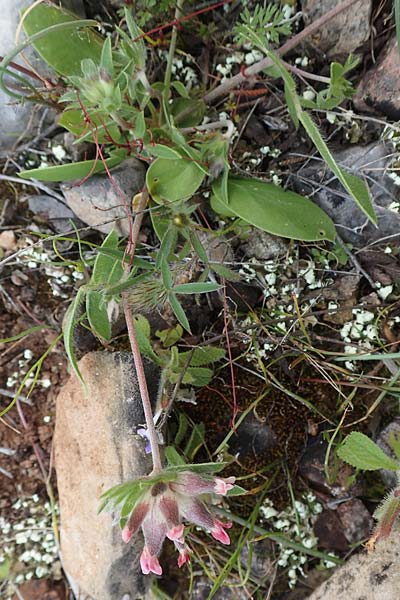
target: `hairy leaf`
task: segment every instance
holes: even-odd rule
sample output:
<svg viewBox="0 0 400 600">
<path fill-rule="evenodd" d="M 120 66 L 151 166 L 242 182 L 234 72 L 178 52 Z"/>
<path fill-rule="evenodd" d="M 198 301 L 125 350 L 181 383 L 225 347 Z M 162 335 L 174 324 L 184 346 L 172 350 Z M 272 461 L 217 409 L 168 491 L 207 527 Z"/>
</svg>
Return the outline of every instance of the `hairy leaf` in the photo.
<svg viewBox="0 0 400 600">
<path fill-rule="evenodd" d="M 359 469 L 366 470 L 370 470 L 387 469 L 397 471 L 399 468 L 399 464 L 384 453 L 378 445 L 365 435 L 359 432 L 352 432 L 345 440 L 343 444 L 338 448 L 337 453 L 340 458 L 351 465 Z"/>
</svg>

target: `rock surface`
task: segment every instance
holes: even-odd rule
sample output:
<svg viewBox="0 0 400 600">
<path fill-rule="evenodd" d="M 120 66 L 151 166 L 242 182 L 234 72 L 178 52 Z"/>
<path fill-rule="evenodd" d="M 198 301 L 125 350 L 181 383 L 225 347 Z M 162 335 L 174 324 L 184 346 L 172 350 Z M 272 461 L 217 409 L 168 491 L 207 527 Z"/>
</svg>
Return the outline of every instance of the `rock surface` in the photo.
<svg viewBox="0 0 400 600">
<path fill-rule="evenodd" d="M 133 363 L 129 353 L 93 352 L 85 356 L 79 363 L 88 391 L 87 396 L 75 375 L 71 377 L 58 396 L 54 444 L 61 517 L 61 554 L 63 566 L 73 587 L 76 597 L 88 597 L 95 600 L 131 600 L 144 598 L 146 593 L 146 578 L 142 576 L 139 565 L 139 556 L 143 542 L 139 535 L 129 545 L 123 544 L 118 526 L 113 522 L 111 513 L 97 514 L 100 495 L 114 485 L 150 472 L 149 457 L 144 454 L 145 441 L 135 434 L 137 426 L 144 421 Z M 147 372 L 151 398 L 157 395 L 158 373 L 155 367 L 148 365 Z"/>
<path fill-rule="evenodd" d="M 74 213 L 65 204 L 54 198 L 46 195 L 33 195 L 28 197 L 28 209 L 40 218 L 44 220 L 56 231 L 60 233 L 64 233 L 72 229 L 70 219 L 74 220 L 76 226 L 80 228 L 80 224 L 75 217 Z"/>
<path fill-rule="evenodd" d="M 335 223 L 337 231 L 343 240 L 359 247 L 382 238 L 400 233 L 400 214 L 397 210 L 393 210 L 389 207 L 400 199 L 400 189 L 386 173 L 386 169 L 393 157 L 393 151 L 390 145 L 382 144 L 372 144 L 365 146 L 355 146 L 334 154 L 339 165 L 346 168 L 354 174 L 366 179 L 375 208 L 378 220 L 378 226 L 373 225 L 358 207 L 355 202 L 344 190 L 341 185 L 322 161 L 306 166 L 299 171 L 294 176 L 296 190 L 305 195 L 312 195 L 313 200 L 326 211 Z"/>
<path fill-rule="evenodd" d="M 372 0 L 360 0 L 349 9 L 339 14 L 336 18 L 331 20 L 316 33 L 311 38 L 311 43 L 320 50 L 327 54 L 328 58 L 337 57 L 347 58 L 348 54 L 352 53 L 364 43 L 368 39 L 370 32 L 370 19 L 372 4 Z M 341 0 L 302 0 L 302 12 L 305 24 L 308 25 L 334 8 L 341 3 Z M 357 15 L 356 19 L 352 15 Z"/>
<path fill-rule="evenodd" d="M 393 38 L 379 56 L 378 60 L 375 65 L 368 69 L 358 87 L 357 92 L 353 99 L 354 104 L 357 109 L 361 111 L 381 113 L 390 119 L 396 121 L 400 120 L 400 57 L 396 39 L 397 38 Z"/>
<path fill-rule="evenodd" d="M 62 190 L 69 208 L 86 224 L 104 233 L 109 233 L 114 227 L 120 235 L 129 236 L 129 227 L 123 204 L 124 198 L 130 210 L 133 197 L 142 189 L 145 181 L 145 164 L 134 158 L 130 158 L 111 171 L 114 181 L 110 181 L 109 177 L 105 174 L 94 175 L 80 185 L 62 184 Z"/>
<path fill-rule="evenodd" d="M 392 533 L 389 539 L 377 543 L 375 552 L 368 554 L 364 551 L 354 556 L 343 566 L 336 570 L 332 577 L 313 592 L 308 600 L 398 600 L 400 587 L 400 547 L 399 526 Z"/>
</svg>

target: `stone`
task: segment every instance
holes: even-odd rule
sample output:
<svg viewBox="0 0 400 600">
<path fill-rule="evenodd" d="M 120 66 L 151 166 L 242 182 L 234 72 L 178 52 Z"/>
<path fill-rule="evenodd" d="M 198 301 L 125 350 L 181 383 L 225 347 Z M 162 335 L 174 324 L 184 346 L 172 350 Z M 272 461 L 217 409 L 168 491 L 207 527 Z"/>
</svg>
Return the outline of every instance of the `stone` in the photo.
<svg viewBox="0 0 400 600">
<path fill-rule="evenodd" d="M 396 121 L 400 121 L 400 57 L 395 36 L 386 46 L 379 56 L 378 61 L 367 70 L 357 89 L 356 94 L 353 99 L 354 104 L 357 109 L 364 112 L 371 112 L 383 114 L 391 120 Z"/>
<path fill-rule="evenodd" d="M 279 260 L 286 254 L 289 245 L 287 241 L 282 238 L 270 234 L 258 228 L 251 228 L 250 232 L 242 246 L 243 251 L 247 257 L 253 257 L 259 260 Z"/>
<path fill-rule="evenodd" d="M 124 198 L 130 210 L 133 197 L 143 188 L 145 181 L 145 164 L 135 158 L 129 158 L 111 171 L 114 182 L 105 174 L 94 175 L 82 183 L 68 184 L 63 184 L 61 188 L 67 204 L 77 217 L 91 227 L 107 234 L 114 228 L 121 236 L 129 236 L 129 226 L 123 203 Z"/>
<path fill-rule="evenodd" d="M 47 222 L 49 226 L 57 232 L 64 233 L 73 229 L 70 222 L 72 219 L 78 228 L 82 225 L 76 218 L 71 209 L 69 208 L 62 202 L 53 197 L 44 194 L 42 195 L 33 195 L 28 197 L 28 209 L 40 219 L 42 219 Z"/>
<path fill-rule="evenodd" d="M 369 187 L 370 193 L 377 214 L 378 226 L 374 225 L 358 207 L 354 200 L 347 194 L 337 179 L 332 177 L 332 173 L 323 161 L 303 167 L 293 176 L 296 191 L 304 195 L 310 195 L 315 202 L 331 217 L 342 240 L 358 247 L 362 247 L 384 237 L 399 234 L 400 230 L 400 213 L 395 209 L 391 209 L 394 204 L 400 200 L 400 187 L 396 185 L 386 172 L 387 167 L 393 159 L 393 150 L 389 144 L 375 143 L 364 146 L 353 146 L 342 151 L 334 153 L 335 158 L 339 165 L 354 174 L 365 179 Z"/>
<path fill-rule="evenodd" d="M 5 230 L 0 233 L 0 248 L 6 251 L 12 251 L 16 249 L 16 238 L 15 234 L 13 230 Z"/>
<path fill-rule="evenodd" d="M 307 598 L 310 600 L 398 600 L 400 587 L 400 530 L 398 525 L 388 539 L 378 542 L 375 551 L 369 554 L 364 550 L 350 558 L 346 563 L 335 571 L 331 578 L 320 586 Z"/>
<path fill-rule="evenodd" d="M 146 441 L 136 435 L 136 428 L 144 423 L 144 419 L 132 357 L 129 353 L 91 352 L 81 359 L 79 367 L 87 387 L 86 395 L 80 382 L 75 375 L 71 376 L 57 398 L 55 436 L 54 445 L 61 518 L 61 551 L 62 563 L 76 596 L 99 600 L 131 600 L 144 598 L 149 580 L 141 574 L 138 560 L 144 542 L 139 534 L 128 544 L 123 543 L 118 525 L 114 522 L 111 513 L 97 514 L 100 495 L 112 486 L 149 473 L 151 469 L 150 460 L 144 451 Z M 155 399 L 158 391 L 159 373 L 157 368 L 150 363 L 145 364 L 151 399 Z"/>
<path fill-rule="evenodd" d="M 362 44 L 368 40 L 370 33 L 370 19 L 372 7 L 372 0 L 359 0 L 348 10 L 342 12 L 322 27 L 310 38 L 313 46 L 325 53 L 330 60 L 332 57 L 346 59 L 349 54 L 355 52 Z M 301 4 L 302 8 L 302 13 L 305 25 L 308 25 L 334 8 L 342 2 L 342 0 L 302 0 Z"/>
</svg>

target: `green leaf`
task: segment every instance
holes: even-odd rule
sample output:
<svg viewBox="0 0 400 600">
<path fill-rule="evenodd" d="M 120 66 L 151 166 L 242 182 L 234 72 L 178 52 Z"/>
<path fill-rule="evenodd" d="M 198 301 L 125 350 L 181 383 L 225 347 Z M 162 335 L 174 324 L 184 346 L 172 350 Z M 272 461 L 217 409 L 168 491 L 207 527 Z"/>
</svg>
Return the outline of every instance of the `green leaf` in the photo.
<svg viewBox="0 0 400 600">
<path fill-rule="evenodd" d="M 150 341 L 150 325 L 148 321 L 144 316 L 140 315 L 134 315 L 133 318 L 136 336 L 140 351 L 146 356 L 152 360 L 157 364 L 160 364 L 161 361 L 159 357 L 154 351 Z"/>
<path fill-rule="evenodd" d="M 146 148 L 150 154 L 156 157 L 162 158 L 166 160 L 172 160 L 181 159 L 181 155 L 174 149 L 162 144 L 153 144 L 155 145 L 150 145 Z"/>
<path fill-rule="evenodd" d="M 191 333 L 190 326 L 187 318 L 183 308 L 181 304 L 172 291 L 168 295 L 168 299 L 172 309 L 175 315 L 179 322 L 185 330 Z"/>
<path fill-rule="evenodd" d="M 224 358 L 226 353 L 224 349 L 210 346 L 206 346 L 204 347 L 199 347 L 194 350 L 190 364 L 192 366 L 200 366 L 216 362 Z"/>
<path fill-rule="evenodd" d="M 165 256 L 161 255 L 160 265 L 161 267 L 161 272 L 163 284 L 166 290 L 171 290 L 173 283 L 172 276 L 170 270 L 169 265 Z"/>
<path fill-rule="evenodd" d="M 161 341 L 164 347 L 168 348 L 172 346 L 178 342 L 181 338 L 183 333 L 183 329 L 179 323 L 175 327 L 156 331 L 156 335 Z"/>
<path fill-rule="evenodd" d="M 84 112 L 80 109 L 66 109 L 58 119 L 58 124 L 74 134 L 80 141 L 89 140 L 94 141 L 94 134 L 98 143 L 103 143 L 109 141 L 109 135 L 114 141 L 119 141 L 120 137 L 120 132 L 116 123 L 107 115 L 90 112 L 90 118 L 92 122 L 92 129 L 90 129 L 84 119 Z"/>
<path fill-rule="evenodd" d="M 209 463 L 185 464 L 181 466 L 177 466 L 167 467 L 167 471 L 173 472 L 177 472 L 185 470 L 201 473 L 210 475 L 222 471 L 226 467 L 227 463 L 225 462 L 221 462 L 215 463 L 211 462 Z"/>
<path fill-rule="evenodd" d="M 42 181 L 52 182 L 76 180 L 82 179 L 90 175 L 104 171 L 105 167 L 101 160 L 88 160 L 56 166 L 31 169 L 20 172 L 18 175 L 25 179 L 36 179 Z M 122 160 L 121 156 L 118 155 L 105 160 L 106 165 L 110 169 L 119 164 Z"/>
<path fill-rule="evenodd" d="M 228 268 L 220 263 L 218 263 L 210 262 L 209 265 L 210 269 L 220 276 L 228 280 L 229 281 L 240 281 L 241 278 L 239 274 Z"/>
<path fill-rule="evenodd" d="M 105 301 L 103 293 L 96 291 L 92 291 L 88 290 L 86 296 L 86 313 L 91 328 L 97 336 L 105 340 L 111 340 L 111 326 L 109 320 L 107 309 L 107 304 Z"/>
<path fill-rule="evenodd" d="M 4 581 L 8 579 L 10 575 L 11 571 L 11 562 L 10 558 L 4 556 L 4 560 L 0 563 L 0 581 Z"/>
<path fill-rule="evenodd" d="M 103 44 L 100 61 L 100 67 L 105 71 L 112 77 L 114 73 L 113 60 L 112 51 L 111 36 L 108 36 L 105 40 Z"/>
<path fill-rule="evenodd" d="M 274 235 L 307 241 L 313 241 L 325 239 L 333 241 L 335 237 L 335 229 L 332 221 L 321 209 L 310 200 L 293 192 L 285 190 L 273 184 L 251 179 L 246 179 L 238 177 L 230 177 L 228 184 L 229 206 L 226 207 L 237 216 L 257 227 Z M 223 203 L 223 199 L 219 198 L 219 202 Z"/>
<path fill-rule="evenodd" d="M 179 81 L 173 81 L 171 84 L 172 86 L 178 93 L 181 97 L 189 99 L 189 93 L 187 89 L 183 83 Z"/>
<path fill-rule="evenodd" d="M 63 329 L 64 345 L 68 358 L 73 369 L 77 376 L 84 385 L 84 381 L 80 372 L 74 350 L 74 333 L 81 314 L 80 312 L 82 301 L 83 303 L 86 291 L 82 286 L 78 291 L 74 299 L 68 308 L 63 321 L 64 326 Z"/>
<path fill-rule="evenodd" d="M 179 466 L 186 465 L 185 460 L 184 460 L 173 446 L 167 446 L 165 449 L 165 456 L 169 467 Z"/>
<path fill-rule="evenodd" d="M 337 453 L 340 458 L 351 465 L 359 469 L 366 470 L 370 470 L 387 469 L 395 471 L 399 470 L 399 463 L 392 459 L 380 449 L 378 445 L 365 435 L 359 432 L 352 432 L 345 440 L 343 444 L 338 448 Z"/>
<path fill-rule="evenodd" d="M 90 284 L 98 285 L 103 284 L 113 284 L 118 282 L 122 278 L 124 271 L 121 262 L 121 258 L 115 258 L 102 252 L 99 252 L 96 257 L 90 281 Z M 106 237 L 101 246 L 101 250 L 110 249 L 118 250 L 118 235 L 114 229 Z"/>
<path fill-rule="evenodd" d="M 170 108 L 171 114 L 174 118 L 175 125 L 180 128 L 190 127 L 194 127 L 199 124 L 200 124 L 206 112 L 207 107 L 203 100 L 193 100 L 195 99 L 181 97 L 173 100 Z"/>
<path fill-rule="evenodd" d="M 41 3 L 26 12 L 23 22 L 24 31 L 28 37 L 38 33 L 51 26 L 68 22 L 77 23 L 75 27 L 68 28 L 62 32 L 52 32 L 33 42 L 33 46 L 40 56 L 58 73 L 65 76 L 81 75 L 81 60 L 86 59 L 92 59 L 96 64 L 100 64 L 103 44 L 103 38 L 89 27 L 79 28 L 79 20 L 71 13 L 53 5 Z"/>
<path fill-rule="evenodd" d="M 235 486 L 226 493 L 227 497 L 229 497 L 243 495 L 247 494 L 247 490 L 246 490 L 240 486 L 236 485 L 233 485 Z"/>
<path fill-rule="evenodd" d="M 161 158 L 157 158 L 152 164 L 147 172 L 146 179 L 148 189 L 153 199 L 157 202 L 169 201 L 173 202 L 185 198 L 191 197 L 201 185 L 205 175 L 193 161 L 189 159 L 183 159 L 169 160 Z"/>
<path fill-rule="evenodd" d="M 182 380 L 182 383 L 186 384 L 190 384 L 197 387 L 202 387 L 209 384 L 214 374 L 212 370 L 208 368 L 202 367 L 193 367 L 191 366 L 187 368 Z"/>
<path fill-rule="evenodd" d="M 186 295 L 204 293 L 209 293 L 217 291 L 222 287 L 218 284 L 207 282 L 196 282 L 194 283 L 181 284 L 173 286 L 173 291 L 177 294 L 181 294 Z"/>
<path fill-rule="evenodd" d="M 374 224 L 378 222 L 371 200 L 367 184 L 359 178 L 347 172 L 338 166 L 333 156 L 327 146 L 314 122 L 308 113 L 302 111 L 299 117 L 302 124 L 321 155 L 331 170 L 337 177 L 345 189 L 353 198 L 359 207 Z"/>
</svg>

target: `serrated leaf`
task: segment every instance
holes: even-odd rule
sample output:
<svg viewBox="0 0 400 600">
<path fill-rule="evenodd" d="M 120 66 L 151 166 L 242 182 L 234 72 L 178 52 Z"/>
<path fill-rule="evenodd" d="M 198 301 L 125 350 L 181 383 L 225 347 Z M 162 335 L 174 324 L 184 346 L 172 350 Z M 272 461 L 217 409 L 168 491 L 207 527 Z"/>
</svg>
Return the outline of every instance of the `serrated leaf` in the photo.
<svg viewBox="0 0 400 600">
<path fill-rule="evenodd" d="M 166 201 L 172 202 L 191 197 L 201 185 L 205 175 L 193 160 L 181 158 L 182 159 L 169 160 L 162 158 L 157 158 L 151 165 L 146 174 L 146 181 L 149 192 L 154 200 L 159 203 Z"/>
<path fill-rule="evenodd" d="M 194 350 L 191 359 L 190 366 L 200 366 L 216 362 L 224 358 L 226 353 L 224 349 L 210 346 L 206 346 L 204 347 L 199 347 Z"/>
<path fill-rule="evenodd" d="M 156 331 L 156 335 L 161 341 L 164 347 L 168 348 L 172 346 L 178 342 L 181 338 L 183 333 L 183 329 L 179 323 L 174 327 L 163 330 Z"/>
<path fill-rule="evenodd" d="M 88 290 L 86 297 L 86 313 L 91 328 L 97 336 L 107 341 L 111 339 L 111 326 L 109 320 L 107 309 L 107 305 L 102 292 Z"/>
<path fill-rule="evenodd" d="M 213 372 L 211 369 L 203 367 L 195 367 L 190 366 L 186 370 L 181 383 L 187 383 L 196 387 L 201 387 L 205 386 L 209 384 L 213 376 Z"/>
<path fill-rule="evenodd" d="M 68 308 L 64 318 L 63 325 L 64 325 L 63 329 L 64 345 L 68 358 L 73 369 L 80 381 L 85 385 L 85 384 L 79 369 L 74 350 L 74 333 L 80 317 L 80 311 L 81 305 L 84 300 L 86 291 L 82 286 L 78 291 L 74 299 Z"/>
<path fill-rule="evenodd" d="M 399 464 L 384 453 L 378 445 L 365 435 L 359 432 L 352 432 L 345 440 L 343 444 L 338 448 L 337 453 L 340 458 L 351 465 L 359 469 L 366 470 L 370 470 L 387 469 L 395 471 L 399 470 Z"/>
<path fill-rule="evenodd" d="M 51 32 L 33 43 L 34 48 L 45 61 L 49 65 L 58 73 L 65 76 L 81 75 L 81 60 L 86 59 L 91 59 L 99 65 L 103 44 L 103 38 L 91 28 L 87 27 L 79 29 L 79 19 L 72 13 L 53 5 L 42 3 L 30 8 L 24 16 L 23 25 L 25 33 L 29 37 L 57 24 L 70 23 L 76 23 L 76 27 L 67 29 L 62 32 Z"/>
<path fill-rule="evenodd" d="M 179 284 L 174 286 L 173 291 L 178 294 L 187 295 L 191 294 L 208 293 L 218 291 L 222 287 L 218 284 L 207 282 L 193 282 L 195 283 Z"/>
<path fill-rule="evenodd" d="M 307 241 L 313 241 L 325 239 L 333 241 L 335 237 L 335 229 L 332 221 L 321 209 L 310 200 L 296 193 L 285 190 L 273 184 L 251 179 L 247 179 L 239 177 L 230 177 L 228 184 L 229 203 L 226 207 L 243 220 L 265 231 L 274 235 Z M 223 199 L 219 198 L 219 202 L 223 203 Z"/>
</svg>

